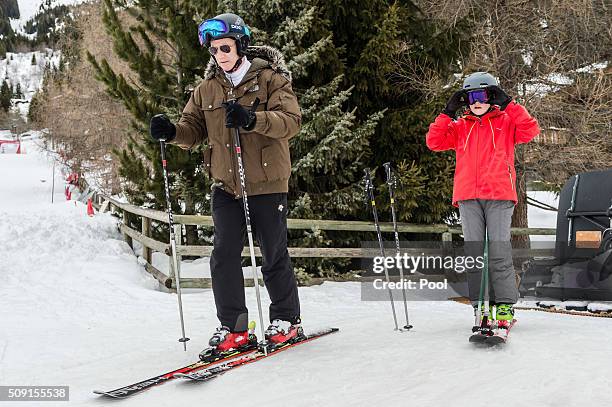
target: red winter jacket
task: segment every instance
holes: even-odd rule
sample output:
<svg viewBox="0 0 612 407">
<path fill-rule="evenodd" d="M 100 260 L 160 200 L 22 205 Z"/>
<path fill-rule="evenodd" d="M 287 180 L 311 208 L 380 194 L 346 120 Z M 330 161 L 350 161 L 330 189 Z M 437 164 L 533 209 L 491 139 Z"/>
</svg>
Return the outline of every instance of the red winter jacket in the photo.
<svg viewBox="0 0 612 407">
<path fill-rule="evenodd" d="M 472 199 L 509 200 L 517 202 L 516 183 L 516 176 L 514 164 L 514 144 L 526 143 L 532 140 L 540 131 L 537 121 L 527 111 L 524 107 L 513 101 L 501 112 L 497 106 L 481 117 L 469 114 L 455 121 L 441 113 L 430 126 L 426 139 L 427 146 L 434 151 L 455 150 L 456 162 L 452 203 L 456 207 L 458 201 Z"/>
</svg>

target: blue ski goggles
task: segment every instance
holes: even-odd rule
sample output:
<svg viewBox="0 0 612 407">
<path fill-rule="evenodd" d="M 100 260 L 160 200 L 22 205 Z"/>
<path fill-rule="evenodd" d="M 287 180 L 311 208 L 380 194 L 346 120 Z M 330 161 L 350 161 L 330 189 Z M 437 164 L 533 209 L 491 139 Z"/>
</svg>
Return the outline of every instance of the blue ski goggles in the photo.
<svg viewBox="0 0 612 407">
<path fill-rule="evenodd" d="M 229 33 L 229 28 L 225 22 L 221 20 L 213 19 L 209 19 L 201 23 L 198 28 L 199 40 L 201 45 L 204 46 L 207 44 L 209 35 L 211 39 Z"/>
<path fill-rule="evenodd" d="M 477 102 L 483 103 L 483 104 L 488 102 L 489 98 L 486 89 L 475 89 L 477 90 L 468 91 L 467 94 L 469 104 L 471 105 Z"/>
<path fill-rule="evenodd" d="M 230 27 L 225 21 L 217 19 L 208 19 L 201 23 L 198 28 L 199 39 L 201 46 L 207 46 L 210 40 L 225 36 L 231 32 L 235 35 L 231 36 L 237 40 L 243 36 L 250 36 L 251 33 L 248 27 L 242 23 L 240 24 L 234 24 Z"/>
</svg>

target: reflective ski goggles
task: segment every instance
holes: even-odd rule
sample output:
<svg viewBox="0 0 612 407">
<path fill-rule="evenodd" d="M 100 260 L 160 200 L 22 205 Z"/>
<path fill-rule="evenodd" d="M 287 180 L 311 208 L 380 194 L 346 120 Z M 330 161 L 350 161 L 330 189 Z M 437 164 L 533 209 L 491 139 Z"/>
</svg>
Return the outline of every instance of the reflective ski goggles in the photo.
<svg viewBox="0 0 612 407">
<path fill-rule="evenodd" d="M 471 105 L 477 102 L 483 103 L 487 103 L 489 98 L 486 89 L 475 89 L 477 90 L 468 91 L 467 94 L 469 104 Z"/>
<path fill-rule="evenodd" d="M 208 48 L 209 53 L 214 56 L 215 55 L 220 51 L 224 53 L 230 53 L 232 48 L 232 46 L 225 44 L 218 47 L 216 47 L 212 46 Z"/>
<path fill-rule="evenodd" d="M 198 28 L 199 39 L 201 46 L 206 45 L 208 35 L 212 38 L 218 37 L 218 36 L 229 33 L 229 28 L 225 22 L 221 20 L 215 19 L 209 19 L 201 23 Z"/>
</svg>

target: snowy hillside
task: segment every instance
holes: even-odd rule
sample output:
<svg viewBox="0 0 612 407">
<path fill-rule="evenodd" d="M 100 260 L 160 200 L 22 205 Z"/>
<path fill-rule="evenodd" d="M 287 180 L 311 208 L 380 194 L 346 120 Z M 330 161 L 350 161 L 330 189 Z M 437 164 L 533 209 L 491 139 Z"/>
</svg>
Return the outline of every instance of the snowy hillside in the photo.
<svg viewBox="0 0 612 407">
<path fill-rule="evenodd" d="M 361 302 L 359 283 L 329 283 L 300 289 L 305 330 L 326 326 L 338 326 L 341 332 L 237 370 L 208 383 L 195 384 L 173 381 L 121 402 L 121 406 L 258 406 L 279 405 L 302 406 L 474 406 L 484 395 L 497 405 L 541 407 L 551 405 L 602 407 L 609 405 L 611 342 L 606 336 L 612 327 L 612 319 L 521 311 L 508 346 L 501 349 L 474 349 L 467 341 L 472 321 L 470 307 L 452 302 L 409 302 L 413 331 L 406 333 L 394 332 L 388 302 Z M 64 201 L 62 178 L 56 173 L 55 204 L 51 204 L 52 166 L 29 140 L 26 155 L 0 155 L 0 272 L 2 280 L 0 287 L 0 383 L 4 385 L 70 385 L 70 402 L 61 405 L 94 406 L 111 404 L 92 394 L 93 389 L 113 389 L 193 362 L 217 324 L 211 290 L 191 290 L 183 295 L 187 334 L 191 339 L 185 353 L 177 340 L 180 335 L 176 295 L 157 290 L 157 283 L 142 268 L 115 228 L 116 220 L 107 214 L 88 218 L 83 204 Z M 4 402 L 2 406 L 38 406 L 42 403 Z M 255 310 L 253 289 L 246 290 L 250 309 Z"/>
<path fill-rule="evenodd" d="M 40 7 L 46 0 L 17 0 L 20 12 L 20 19 L 10 19 L 13 30 L 20 33 L 25 34 L 23 28 L 26 22 L 36 15 L 39 11 Z M 88 0 L 52 0 L 51 6 L 68 5 L 73 5 L 82 3 Z"/>
<path fill-rule="evenodd" d="M 8 82 L 14 91 L 19 83 L 23 97 L 20 99 L 13 99 L 13 108 L 26 120 L 32 96 L 42 86 L 43 78 L 46 66 L 59 66 L 60 52 L 48 49 L 44 52 L 12 53 L 6 53 L 6 59 L 0 59 L 0 78 Z M 36 62 L 33 64 L 33 56 Z"/>
<path fill-rule="evenodd" d="M 48 49 L 43 52 L 11 53 L 6 53 L 6 59 L 0 59 L 0 80 L 8 82 L 14 92 L 19 84 L 23 97 L 12 99 L 12 109 L 18 113 L 26 121 L 32 96 L 41 87 L 44 73 L 46 67 L 59 67 L 60 52 Z M 48 0 L 18 0 L 20 19 L 10 19 L 12 28 L 17 32 L 31 39 L 37 34 L 26 34 L 24 27 L 27 22 L 40 12 L 40 7 Z M 46 9 L 61 5 L 73 5 L 81 3 L 87 0 L 51 0 L 50 4 L 45 4 Z M 54 29 L 61 27 L 56 25 Z"/>
</svg>

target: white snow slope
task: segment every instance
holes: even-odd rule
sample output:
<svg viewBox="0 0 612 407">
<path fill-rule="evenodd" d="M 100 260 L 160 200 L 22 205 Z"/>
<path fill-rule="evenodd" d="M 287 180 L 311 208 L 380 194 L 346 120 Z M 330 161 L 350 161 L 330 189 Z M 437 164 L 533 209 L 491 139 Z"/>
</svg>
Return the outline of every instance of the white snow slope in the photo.
<svg viewBox="0 0 612 407">
<path fill-rule="evenodd" d="M 518 314 L 519 321 L 505 349 L 476 349 L 467 342 L 472 320 L 471 308 L 454 302 L 413 302 L 409 304 L 414 329 L 406 333 L 393 332 L 389 303 L 361 301 L 358 283 L 328 283 L 318 286 L 300 289 L 305 330 L 326 326 L 340 327 L 340 332 L 236 370 L 208 383 L 170 382 L 120 402 L 121 406 L 376 406 L 470 406 L 482 403 L 509 406 L 610 406 L 612 343 L 608 337 L 612 327 L 612 320 L 523 311 Z M 191 338 L 185 353 L 177 340 L 180 336 L 176 295 L 157 290 L 157 284 L 147 275 L 115 229 L 115 220 L 109 215 L 86 216 L 84 206 L 63 201 L 61 177 L 56 178 L 55 204 L 51 204 L 51 166 L 31 143 L 27 155 L 0 155 L 0 385 L 70 385 L 70 402 L 2 402 L 1 406 L 99 406 L 116 404 L 91 394 L 93 389 L 111 390 L 193 362 L 217 324 L 212 293 L 208 290 L 193 290 L 183 296 L 187 335 Z M 246 290 L 250 309 L 255 310 L 253 289 Z"/>
<path fill-rule="evenodd" d="M 20 12 L 20 19 L 10 19 L 13 30 L 24 33 L 23 26 L 40 11 L 40 7 L 44 2 L 44 0 L 17 0 Z M 75 5 L 88 0 L 52 0 L 51 7 L 63 5 Z"/>
<path fill-rule="evenodd" d="M 51 66 L 59 66 L 60 56 L 60 52 L 47 48 L 44 52 L 36 51 L 24 53 L 6 53 L 6 59 L 0 59 L 0 80 L 6 80 L 14 91 L 19 83 L 23 97 L 20 99 L 12 99 L 12 106 L 26 121 L 30 103 L 35 92 L 41 88 L 47 63 Z M 36 64 L 32 65 L 32 58 L 34 55 L 36 59 Z"/>
</svg>

